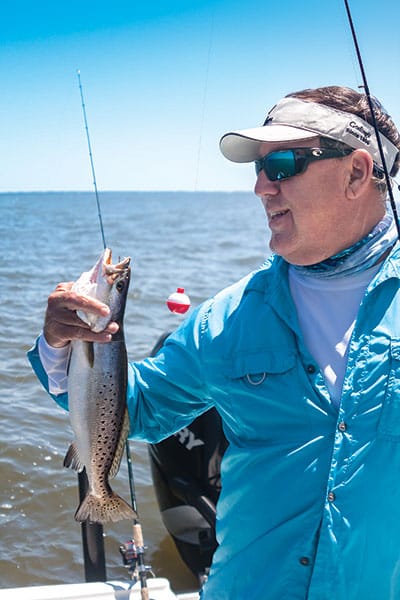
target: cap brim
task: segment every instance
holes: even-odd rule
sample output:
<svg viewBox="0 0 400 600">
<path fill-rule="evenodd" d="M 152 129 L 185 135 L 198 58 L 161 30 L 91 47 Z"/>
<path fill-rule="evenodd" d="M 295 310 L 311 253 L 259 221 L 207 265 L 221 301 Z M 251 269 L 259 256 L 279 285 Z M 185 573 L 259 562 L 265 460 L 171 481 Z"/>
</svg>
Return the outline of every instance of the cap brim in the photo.
<svg viewBox="0 0 400 600">
<path fill-rule="evenodd" d="M 264 143 L 270 143 L 300 141 L 307 140 L 318 137 L 316 132 L 305 130 L 290 126 L 277 124 L 227 133 L 220 139 L 220 148 L 223 155 L 228 159 L 234 162 L 240 163 L 251 162 L 260 157 L 260 145 Z"/>
</svg>

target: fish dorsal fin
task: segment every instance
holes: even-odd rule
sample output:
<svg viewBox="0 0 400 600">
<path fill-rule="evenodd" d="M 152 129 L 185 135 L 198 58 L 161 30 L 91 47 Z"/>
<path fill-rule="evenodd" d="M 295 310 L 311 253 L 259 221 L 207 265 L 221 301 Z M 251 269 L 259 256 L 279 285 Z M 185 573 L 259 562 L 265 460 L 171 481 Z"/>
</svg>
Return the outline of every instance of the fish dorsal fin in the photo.
<svg viewBox="0 0 400 600">
<path fill-rule="evenodd" d="M 129 431 L 130 426 L 128 410 L 126 408 L 124 416 L 120 435 L 118 443 L 112 464 L 109 473 L 109 477 L 115 477 L 119 470 L 120 465 L 122 457 L 124 452 L 125 444 Z"/>
<path fill-rule="evenodd" d="M 84 468 L 84 465 L 81 460 L 79 454 L 78 449 L 74 441 L 70 446 L 68 450 L 64 459 L 63 466 L 67 468 L 71 468 L 77 472 L 82 472 Z"/>
</svg>

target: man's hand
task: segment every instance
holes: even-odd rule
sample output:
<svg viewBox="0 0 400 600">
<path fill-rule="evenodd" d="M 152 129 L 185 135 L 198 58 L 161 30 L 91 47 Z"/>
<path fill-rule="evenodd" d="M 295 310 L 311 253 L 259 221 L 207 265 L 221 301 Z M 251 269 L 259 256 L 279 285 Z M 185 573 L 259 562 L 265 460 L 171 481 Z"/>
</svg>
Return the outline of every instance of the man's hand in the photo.
<svg viewBox="0 0 400 600">
<path fill-rule="evenodd" d="M 112 321 L 103 332 L 97 333 L 92 332 L 87 324 L 85 323 L 77 316 L 76 311 L 79 310 L 105 316 L 109 315 L 109 307 L 95 299 L 78 295 L 71 290 L 73 283 L 69 282 L 67 283 L 60 283 L 49 297 L 43 332 L 46 340 L 49 345 L 55 347 L 62 347 L 67 345 L 71 340 L 76 339 L 104 343 L 111 341 L 112 335 L 118 331 L 118 324 Z"/>
</svg>

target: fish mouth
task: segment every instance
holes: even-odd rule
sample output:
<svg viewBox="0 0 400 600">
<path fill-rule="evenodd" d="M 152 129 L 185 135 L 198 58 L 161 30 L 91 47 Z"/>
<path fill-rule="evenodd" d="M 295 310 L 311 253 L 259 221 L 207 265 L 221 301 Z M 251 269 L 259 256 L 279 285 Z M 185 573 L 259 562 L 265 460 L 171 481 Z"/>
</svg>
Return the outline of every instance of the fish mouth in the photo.
<svg viewBox="0 0 400 600">
<path fill-rule="evenodd" d="M 116 280 L 119 277 L 125 273 L 129 270 L 131 258 L 130 257 L 126 257 L 114 265 L 112 263 L 112 252 L 110 248 L 106 248 L 103 254 L 102 274 L 106 279 L 108 283 L 112 285 Z"/>
<path fill-rule="evenodd" d="M 114 283 L 118 276 L 129 269 L 131 258 L 129 257 L 124 258 L 114 265 L 112 263 L 112 250 L 109 248 L 105 248 L 99 259 L 93 268 L 90 275 L 90 282 L 94 284 L 103 276 L 110 285 Z"/>
</svg>

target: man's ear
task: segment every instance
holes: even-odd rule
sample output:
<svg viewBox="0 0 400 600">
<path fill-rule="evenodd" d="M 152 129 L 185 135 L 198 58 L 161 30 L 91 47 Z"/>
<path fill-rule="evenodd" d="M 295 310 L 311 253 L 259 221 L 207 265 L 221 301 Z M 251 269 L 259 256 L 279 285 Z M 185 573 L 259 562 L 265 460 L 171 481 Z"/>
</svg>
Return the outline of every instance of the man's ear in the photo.
<svg viewBox="0 0 400 600">
<path fill-rule="evenodd" d="M 367 150 L 361 149 L 357 149 L 347 157 L 348 160 L 347 165 L 348 169 L 347 174 L 347 180 L 346 191 L 349 198 L 353 199 L 364 193 L 370 184 L 373 172 L 373 159 Z"/>
</svg>

